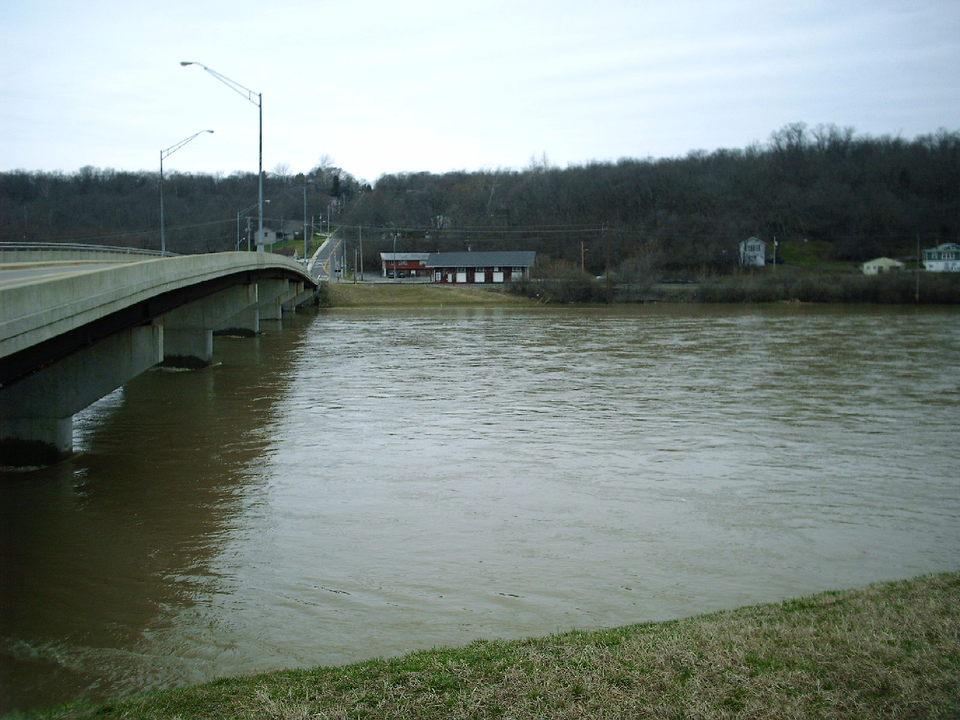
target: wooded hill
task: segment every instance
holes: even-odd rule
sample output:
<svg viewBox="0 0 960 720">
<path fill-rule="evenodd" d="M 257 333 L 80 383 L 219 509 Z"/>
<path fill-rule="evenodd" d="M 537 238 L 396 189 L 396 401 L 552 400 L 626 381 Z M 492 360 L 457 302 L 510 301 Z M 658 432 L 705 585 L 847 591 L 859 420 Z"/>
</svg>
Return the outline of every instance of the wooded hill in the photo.
<svg viewBox="0 0 960 720">
<path fill-rule="evenodd" d="M 960 132 L 943 130 L 912 139 L 858 135 L 853 129 L 794 123 L 772 133 L 767 143 L 742 149 L 690 152 L 683 158 L 622 160 L 556 169 L 544 158 L 525 169 L 383 175 L 373 188 L 363 187 L 343 169 L 320 165 L 306 175 L 271 174 L 265 180 L 267 227 L 303 221 L 305 180 L 308 215 L 329 218 L 350 243 L 348 262 L 353 265 L 354 243 L 362 234 L 365 267 L 377 267 L 379 251 L 420 251 L 526 249 L 598 274 L 609 268 L 656 268 L 659 273 L 684 276 L 727 272 L 735 267 L 737 242 L 752 235 L 789 245 L 807 240 L 820 249 L 821 260 L 860 261 L 881 255 L 913 259 L 918 239 L 924 248 L 960 238 Z M 0 174 L 0 241 L 75 241 L 159 248 L 158 174 L 87 169 L 71 174 L 14 171 Z M 179 253 L 233 249 L 237 242 L 237 213 L 256 203 L 256 174 L 213 176 L 174 173 L 165 177 L 164 191 L 168 249 Z M 245 246 L 246 220 L 241 218 L 241 244 Z"/>
</svg>

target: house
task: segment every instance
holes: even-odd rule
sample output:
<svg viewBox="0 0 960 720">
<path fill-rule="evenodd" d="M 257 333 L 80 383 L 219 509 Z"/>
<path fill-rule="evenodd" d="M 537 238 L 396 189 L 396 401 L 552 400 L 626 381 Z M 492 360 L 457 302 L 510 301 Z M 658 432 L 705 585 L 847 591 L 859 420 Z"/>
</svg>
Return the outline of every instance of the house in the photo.
<svg viewBox="0 0 960 720">
<path fill-rule="evenodd" d="M 923 263 L 925 270 L 933 272 L 960 272 L 960 244 L 956 243 L 944 243 L 933 249 L 923 249 Z"/>
<path fill-rule="evenodd" d="M 905 268 L 905 263 L 886 257 L 879 257 L 866 262 L 861 265 L 864 275 L 873 275 L 901 271 Z"/>
<path fill-rule="evenodd" d="M 425 266 L 432 271 L 434 281 L 443 284 L 462 284 L 501 283 L 510 282 L 529 277 L 530 269 L 534 264 L 536 255 L 535 251 L 486 251 L 482 252 L 457 252 L 431 253 L 425 262 Z"/>
<path fill-rule="evenodd" d="M 282 241 L 282 237 L 281 234 L 271 229 L 265 227 L 263 230 L 262 242 L 257 243 L 267 246 L 271 246 L 278 242 Z M 255 232 L 259 234 L 259 231 Z"/>
<path fill-rule="evenodd" d="M 402 277 L 426 277 L 430 275 L 424 263 L 430 253 L 389 253 L 381 252 L 382 277 Z"/>
<path fill-rule="evenodd" d="M 739 242 L 739 262 L 741 266 L 752 266 L 763 267 L 766 263 L 766 243 L 755 236 Z"/>
<path fill-rule="evenodd" d="M 301 237 L 304 229 L 304 225 L 302 220 L 286 220 L 281 223 L 280 229 L 277 233 L 277 242 L 291 241 Z"/>
</svg>

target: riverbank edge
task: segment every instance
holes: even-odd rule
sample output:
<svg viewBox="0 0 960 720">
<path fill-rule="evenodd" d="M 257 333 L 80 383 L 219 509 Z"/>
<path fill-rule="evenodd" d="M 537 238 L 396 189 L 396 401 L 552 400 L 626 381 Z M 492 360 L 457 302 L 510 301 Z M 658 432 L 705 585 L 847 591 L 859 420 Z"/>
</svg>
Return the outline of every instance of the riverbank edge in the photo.
<svg viewBox="0 0 960 720">
<path fill-rule="evenodd" d="M 960 715 L 960 572 L 917 577 L 669 621 L 511 641 L 477 641 L 464 647 L 416 652 L 398 658 L 234 678 L 95 704 L 73 704 L 47 710 L 8 715 L 7 719 L 58 720 L 117 718 L 199 720 L 261 718 L 516 718 L 878 718 L 901 717 L 952 718 Z"/>
<path fill-rule="evenodd" d="M 584 279 L 579 282 L 553 281 L 525 281 L 508 286 L 452 285 L 416 282 L 366 283 L 323 283 L 318 296 L 318 304 L 324 307 L 342 308 L 357 307 L 468 307 L 555 305 L 594 305 L 658 303 L 746 304 L 761 303 L 862 304 L 885 305 L 960 305 L 960 273 L 942 273 L 925 276 L 921 285 L 905 274 L 882 276 L 845 275 L 839 276 L 783 273 L 765 276 L 746 274 L 706 279 L 697 283 L 666 283 L 647 285 L 618 284 L 609 286 L 598 280 Z"/>
</svg>

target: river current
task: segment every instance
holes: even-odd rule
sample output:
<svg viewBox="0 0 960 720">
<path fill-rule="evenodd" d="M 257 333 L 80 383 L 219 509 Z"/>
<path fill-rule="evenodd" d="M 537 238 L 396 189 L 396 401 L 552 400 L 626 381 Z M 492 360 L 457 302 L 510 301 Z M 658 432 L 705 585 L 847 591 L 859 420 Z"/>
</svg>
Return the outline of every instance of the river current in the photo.
<svg viewBox="0 0 960 720">
<path fill-rule="evenodd" d="M 0 474 L 0 712 L 290 667 L 338 664 L 425 648 L 672 618 L 958 567 L 960 552 L 960 314 L 954 309 L 779 306 L 341 310 L 302 315 L 253 339 L 217 339 L 216 365 L 198 372 L 148 372 L 76 416 L 76 456 L 50 469 Z"/>
</svg>

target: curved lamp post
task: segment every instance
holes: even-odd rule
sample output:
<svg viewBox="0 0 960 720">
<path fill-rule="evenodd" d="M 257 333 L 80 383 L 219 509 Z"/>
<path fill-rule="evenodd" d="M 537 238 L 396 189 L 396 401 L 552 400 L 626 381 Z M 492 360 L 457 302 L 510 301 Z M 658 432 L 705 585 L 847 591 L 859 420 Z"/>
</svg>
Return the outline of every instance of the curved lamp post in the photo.
<svg viewBox="0 0 960 720">
<path fill-rule="evenodd" d="M 213 130 L 202 130 L 182 140 L 170 147 L 160 151 L 160 174 L 159 183 L 160 205 L 160 225 L 161 247 L 161 252 L 164 256 L 166 252 L 164 211 L 163 190 L 164 179 L 163 168 L 163 160 L 200 135 L 206 133 L 213 133 Z"/>
<path fill-rule="evenodd" d="M 197 65 L 236 92 L 258 108 L 259 112 L 259 154 L 258 177 L 258 226 L 257 251 L 262 253 L 264 249 L 263 222 L 263 180 L 262 157 L 262 94 L 254 91 L 229 78 L 199 62 L 191 61 L 180 61 L 181 66 Z"/>
</svg>

